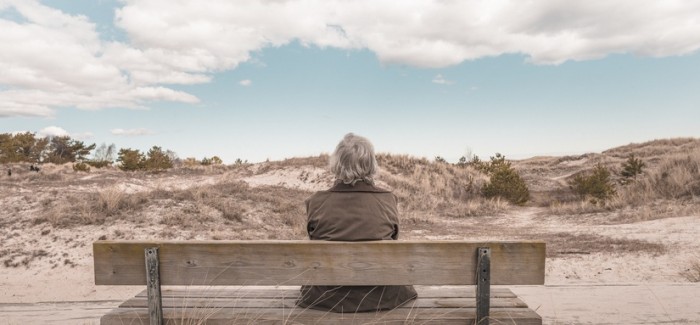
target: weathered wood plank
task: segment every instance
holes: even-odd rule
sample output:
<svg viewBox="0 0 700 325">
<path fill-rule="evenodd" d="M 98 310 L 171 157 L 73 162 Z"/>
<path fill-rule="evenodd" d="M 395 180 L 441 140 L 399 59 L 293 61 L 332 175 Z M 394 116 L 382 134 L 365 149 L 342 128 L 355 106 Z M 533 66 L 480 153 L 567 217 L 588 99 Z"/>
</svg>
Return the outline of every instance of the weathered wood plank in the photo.
<svg viewBox="0 0 700 325">
<path fill-rule="evenodd" d="M 158 248 L 146 248 L 144 253 L 145 253 L 147 292 L 148 299 L 146 301 L 146 305 L 149 311 L 150 325 L 163 325 L 162 308 L 161 289 L 159 275 L 159 267 Z"/>
<path fill-rule="evenodd" d="M 489 312 L 491 299 L 490 298 L 490 264 L 491 252 L 489 247 L 478 247 L 477 268 L 476 308 L 477 318 L 476 325 L 489 325 Z"/>
<path fill-rule="evenodd" d="M 227 287 L 191 287 L 175 289 L 162 289 L 162 297 L 200 297 L 231 298 L 295 298 L 299 296 L 299 287 L 288 286 L 290 287 L 239 287 L 235 288 Z M 422 286 L 418 285 L 413 288 L 415 288 L 419 297 L 428 298 L 453 298 L 458 297 L 475 298 L 475 286 Z M 499 287 L 491 287 L 491 298 L 512 298 L 517 297 L 509 288 Z M 147 297 L 146 289 L 135 295 L 138 297 Z"/>
<path fill-rule="evenodd" d="M 145 268 L 142 250 L 147 247 L 158 247 L 160 256 L 160 272 L 162 285 L 378 285 L 423 284 L 444 285 L 475 284 L 476 247 L 491 247 L 491 284 L 544 284 L 545 243 L 539 242 L 476 242 L 454 241 L 388 241 L 366 242 L 284 241 L 136 241 L 127 242 L 99 241 L 93 244 L 95 271 L 95 284 L 100 285 L 134 285 L 145 284 Z"/>
<path fill-rule="evenodd" d="M 221 298 L 163 297 L 162 302 L 164 308 L 275 308 L 295 308 L 296 297 L 290 298 Z M 399 308 L 476 308 L 476 300 L 473 298 L 419 298 Z M 492 298 L 490 302 L 491 308 L 526 308 L 528 305 L 518 298 Z M 148 302 L 147 298 L 141 297 L 134 297 L 122 303 L 119 308 L 143 308 L 148 306 Z"/>
<path fill-rule="evenodd" d="M 227 324 L 363 324 L 458 324 L 462 325 L 473 323 L 475 318 L 475 309 L 447 308 L 429 309 L 431 308 L 397 309 L 385 312 L 373 313 L 340 314 L 297 308 L 293 309 L 279 308 L 250 309 L 244 312 L 232 309 L 202 308 L 178 309 L 166 308 L 163 313 L 167 324 L 206 324 L 210 325 Z M 492 311 L 490 320 L 496 324 L 542 325 L 541 317 L 528 308 L 497 308 Z M 148 311 L 144 308 L 119 308 L 102 317 L 101 325 L 121 324 L 146 324 L 148 319 Z"/>
</svg>

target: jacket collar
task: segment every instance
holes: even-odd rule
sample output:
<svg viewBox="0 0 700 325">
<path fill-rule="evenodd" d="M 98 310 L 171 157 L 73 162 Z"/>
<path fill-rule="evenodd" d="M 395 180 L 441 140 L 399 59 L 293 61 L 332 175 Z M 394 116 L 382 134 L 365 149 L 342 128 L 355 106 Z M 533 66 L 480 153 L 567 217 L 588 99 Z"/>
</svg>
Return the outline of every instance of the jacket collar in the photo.
<svg viewBox="0 0 700 325">
<path fill-rule="evenodd" d="M 334 186 L 329 189 L 330 192 L 364 192 L 385 193 L 389 193 L 389 191 L 361 181 L 356 182 L 354 186 L 349 184 L 344 184 L 341 180 L 334 185 Z"/>
</svg>

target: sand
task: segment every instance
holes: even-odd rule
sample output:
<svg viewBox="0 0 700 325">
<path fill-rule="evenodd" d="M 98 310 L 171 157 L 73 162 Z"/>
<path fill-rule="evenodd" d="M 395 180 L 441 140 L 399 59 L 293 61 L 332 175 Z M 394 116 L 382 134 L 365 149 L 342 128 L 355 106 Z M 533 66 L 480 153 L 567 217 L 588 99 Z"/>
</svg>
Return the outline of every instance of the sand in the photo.
<svg viewBox="0 0 700 325">
<path fill-rule="evenodd" d="M 615 225 L 599 224 L 558 216 L 542 216 L 542 208 L 512 208 L 507 214 L 482 219 L 485 224 L 540 233 L 561 233 L 601 235 L 621 239 L 637 239 L 668 246 L 665 252 L 602 252 L 559 254 L 546 259 L 546 286 L 514 288 L 532 308 L 545 317 L 546 323 L 559 324 L 587 323 L 592 324 L 700 323 L 700 286 L 691 283 L 681 274 L 694 261 L 700 261 L 700 215 L 692 215 Z M 26 266 L 10 267 L 0 264 L 0 318 L 10 323 L 37 324 L 49 322 L 64 323 L 94 323 L 99 314 L 140 291 L 141 287 L 95 287 L 93 277 L 91 243 L 102 236 L 128 230 L 135 225 L 125 222 L 108 226 L 88 225 L 68 229 L 54 228 L 47 224 L 15 229 L 6 223 L 2 243 L 4 250 L 44 251 Z M 111 185 L 131 194 L 156 189 L 185 189 L 196 185 L 211 184 L 230 179 L 240 179 L 252 186 L 276 185 L 312 191 L 326 188 L 329 182 L 323 170 L 311 167 L 274 170 L 260 175 L 241 175 L 231 174 L 151 177 L 144 179 L 114 179 L 92 183 L 99 176 L 87 175 L 79 183 L 66 187 L 66 191 L 96 191 Z M 461 240 L 512 239 L 507 235 L 438 234 L 424 227 L 408 226 L 403 239 L 457 239 Z M 44 193 L 26 184 L 2 188 L 0 202 L 6 211 L 21 208 L 28 193 Z M 429 227 L 446 228 L 472 221 L 446 218 Z M 140 230 L 143 234 L 132 239 L 144 239 L 158 229 L 146 227 Z M 36 211 L 28 208 L 12 215 L 31 215 Z M 9 260 L 19 262 L 28 255 L 21 255 Z M 40 204 L 41 198 L 35 198 L 32 204 Z"/>
</svg>

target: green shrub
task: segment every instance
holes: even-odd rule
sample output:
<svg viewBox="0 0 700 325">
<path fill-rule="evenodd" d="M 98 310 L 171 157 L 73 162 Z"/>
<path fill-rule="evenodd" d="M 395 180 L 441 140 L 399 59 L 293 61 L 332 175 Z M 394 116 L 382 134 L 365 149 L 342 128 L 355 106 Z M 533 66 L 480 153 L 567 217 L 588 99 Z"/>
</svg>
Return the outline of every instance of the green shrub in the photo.
<svg viewBox="0 0 700 325">
<path fill-rule="evenodd" d="M 530 196 L 528 187 L 518 173 L 512 167 L 510 162 L 505 161 L 505 156 L 497 153 L 495 157 L 491 157 L 491 162 L 480 162 L 476 156 L 472 161 L 473 165 L 479 170 L 490 176 L 490 181 L 482 187 L 482 194 L 487 197 L 501 197 L 514 204 L 522 205 L 529 200 Z"/>
<path fill-rule="evenodd" d="M 187 157 L 189 158 L 185 158 L 183 161 L 184 166 L 189 167 L 193 167 L 201 164 L 196 158 L 192 157 Z"/>
<path fill-rule="evenodd" d="M 95 149 L 96 145 L 94 143 L 87 146 L 84 142 L 72 139 L 68 136 L 56 136 L 49 138 L 47 158 L 43 161 L 57 164 L 61 164 L 69 162 L 84 161 L 91 151 Z"/>
<path fill-rule="evenodd" d="M 456 165 L 460 167 L 465 167 L 469 164 L 468 163 L 466 156 L 461 156 L 463 157 L 460 157 Z"/>
<path fill-rule="evenodd" d="M 86 164 L 96 168 L 103 168 L 111 165 L 113 163 L 109 161 L 99 161 L 89 160 L 84 162 L 86 163 Z"/>
<path fill-rule="evenodd" d="M 210 160 L 211 164 L 214 165 L 219 165 L 223 164 L 223 163 L 222 159 L 217 156 L 213 156 Z"/>
<path fill-rule="evenodd" d="M 505 156 L 501 155 L 500 153 L 496 153 L 495 157 L 490 157 L 492 161 L 488 162 L 481 161 L 479 157 L 475 154 L 472 159 L 466 164 L 485 174 L 489 175 L 492 171 L 491 164 L 501 165 L 505 163 Z"/>
<path fill-rule="evenodd" d="M 621 166 L 623 169 L 620 174 L 625 179 L 624 183 L 628 183 L 632 179 L 636 179 L 636 176 L 642 174 L 645 164 L 641 160 L 634 157 L 632 154 L 625 162 L 623 162 Z"/>
<path fill-rule="evenodd" d="M 173 167 L 173 162 L 169 155 L 165 152 L 158 146 L 153 146 L 148 152 L 143 164 L 145 169 L 151 171 L 158 171 L 168 169 Z"/>
<path fill-rule="evenodd" d="M 589 175 L 581 175 L 583 174 L 576 175 L 570 184 L 571 189 L 577 194 L 583 198 L 592 197 L 594 203 L 598 201 L 603 202 L 613 197 L 616 193 L 613 182 L 610 177 L 610 173 L 608 169 L 600 164 L 598 164 Z"/>
<path fill-rule="evenodd" d="M 125 171 L 135 171 L 143 168 L 144 161 L 145 159 L 143 155 L 139 150 L 135 149 L 120 149 L 117 160 L 120 164 L 119 168 Z"/>
<path fill-rule="evenodd" d="M 90 172 L 90 168 L 88 164 L 84 162 L 78 162 L 73 165 L 73 170 L 77 172 Z"/>
</svg>

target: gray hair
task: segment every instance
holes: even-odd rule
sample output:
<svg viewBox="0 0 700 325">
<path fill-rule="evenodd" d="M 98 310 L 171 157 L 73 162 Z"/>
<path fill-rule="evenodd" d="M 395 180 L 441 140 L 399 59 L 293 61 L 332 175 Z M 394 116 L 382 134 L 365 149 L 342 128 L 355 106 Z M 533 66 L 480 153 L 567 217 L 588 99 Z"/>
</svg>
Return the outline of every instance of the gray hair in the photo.
<svg viewBox="0 0 700 325">
<path fill-rule="evenodd" d="M 344 137 L 337 146 L 330 158 L 330 170 L 335 176 L 336 180 L 339 180 L 346 184 L 354 185 L 358 181 L 363 181 L 369 184 L 374 184 L 373 176 L 378 172 L 378 166 L 375 155 L 373 146 L 369 140 L 363 137 L 348 133 Z"/>
</svg>

